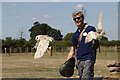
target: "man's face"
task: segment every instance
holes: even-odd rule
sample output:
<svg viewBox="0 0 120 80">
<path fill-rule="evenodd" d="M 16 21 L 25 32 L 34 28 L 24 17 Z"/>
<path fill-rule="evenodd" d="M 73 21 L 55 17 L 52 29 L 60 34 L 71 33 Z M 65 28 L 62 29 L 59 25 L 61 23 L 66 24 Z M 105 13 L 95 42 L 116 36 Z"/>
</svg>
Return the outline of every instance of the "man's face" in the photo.
<svg viewBox="0 0 120 80">
<path fill-rule="evenodd" d="M 74 23 L 79 27 L 77 28 L 81 28 L 84 22 L 83 16 L 82 18 L 81 16 L 83 15 L 80 14 L 75 15 L 73 16 L 73 20 L 76 22 Z"/>
</svg>

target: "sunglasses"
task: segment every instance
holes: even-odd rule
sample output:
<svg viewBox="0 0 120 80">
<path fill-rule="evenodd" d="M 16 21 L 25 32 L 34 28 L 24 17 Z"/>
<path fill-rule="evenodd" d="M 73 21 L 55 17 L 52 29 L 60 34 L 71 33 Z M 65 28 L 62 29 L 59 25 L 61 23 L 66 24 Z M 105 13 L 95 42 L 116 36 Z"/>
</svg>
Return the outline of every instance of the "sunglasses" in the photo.
<svg viewBox="0 0 120 80">
<path fill-rule="evenodd" d="M 81 17 L 73 18 L 73 19 L 75 22 L 77 18 L 79 20 L 84 18 L 83 17 L 83 16 L 79 16 Z"/>
<path fill-rule="evenodd" d="M 76 19 L 80 20 L 81 17 L 77 17 L 77 18 L 73 18 L 74 21 L 76 21 Z"/>
</svg>

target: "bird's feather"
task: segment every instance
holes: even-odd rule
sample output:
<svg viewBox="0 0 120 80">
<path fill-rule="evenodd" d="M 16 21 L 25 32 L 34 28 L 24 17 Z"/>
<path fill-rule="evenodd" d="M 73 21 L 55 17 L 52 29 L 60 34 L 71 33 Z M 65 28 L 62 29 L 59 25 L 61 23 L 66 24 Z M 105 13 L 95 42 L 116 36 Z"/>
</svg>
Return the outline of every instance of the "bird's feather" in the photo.
<svg viewBox="0 0 120 80">
<path fill-rule="evenodd" d="M 52 42 L 53 38 L 48 36 L 49 35 L 37 35 L 35 39 L 36 39 L 37 42 L 35 46 L 36 46 L 36 51 L 34 57 L 34 59 L 37 59 L 42 57 L 46 51 L 48 47 L 50 42 Z"/>
</svg>

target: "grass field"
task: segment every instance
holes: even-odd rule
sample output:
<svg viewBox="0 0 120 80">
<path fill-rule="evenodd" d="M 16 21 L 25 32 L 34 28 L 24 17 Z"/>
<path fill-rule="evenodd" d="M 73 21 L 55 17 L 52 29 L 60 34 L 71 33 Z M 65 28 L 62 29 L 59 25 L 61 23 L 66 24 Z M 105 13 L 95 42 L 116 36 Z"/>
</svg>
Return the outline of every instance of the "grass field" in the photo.
<svg viewBox="0 0 120 80">
<path fill-rule="evenodd" d="M 67 56 L 67 52 L 63 52 L 65 53 L 53 53 L 53 56 L 49 56 L 48 53 L 44 53 L 46 54 L 41 58 L 37 60 L 34 60 L 33 57 L 34 53 L 22 53 L 20 54 L 16 53 L 9 55 L 2 55 L 2 77 L 5 78 L 62 78 L 60 77 L 64 78 L 59 74 L 59 68 L 62 63 L 66 60 Z M 95 76 L 110 76 L 106 66 L 107 64 L 118 60 L 118 53 L 116 52 L 102 52 L 97 54 L 97 58 L 95 66 Z M 75 67 L 75 71 L 73 77 L 78 77 L 77 70 Z"/>
</svg>

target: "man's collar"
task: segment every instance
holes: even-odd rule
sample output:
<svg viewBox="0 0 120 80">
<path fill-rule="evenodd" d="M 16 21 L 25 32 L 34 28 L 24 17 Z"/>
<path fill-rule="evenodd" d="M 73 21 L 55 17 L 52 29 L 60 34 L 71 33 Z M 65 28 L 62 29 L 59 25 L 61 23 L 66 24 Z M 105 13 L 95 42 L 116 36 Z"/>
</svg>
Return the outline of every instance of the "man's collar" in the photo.
<svg viewBox="0 0 120 80">
<path fill-rule="evenodd" d="M 82 31 L 87 24 L 88 23 L 84 23 L 84 25 L 80 30 L 79 28 L 77 29 L 80 33 Z"/>
</svg>

